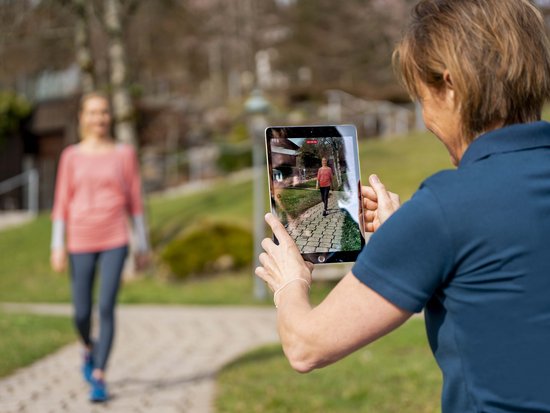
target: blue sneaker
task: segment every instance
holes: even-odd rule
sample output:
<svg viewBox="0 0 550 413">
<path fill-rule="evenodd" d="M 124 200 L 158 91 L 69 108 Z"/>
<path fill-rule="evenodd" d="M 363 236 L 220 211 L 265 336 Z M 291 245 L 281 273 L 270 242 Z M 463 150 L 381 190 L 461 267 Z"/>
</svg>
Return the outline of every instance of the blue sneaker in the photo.
<svg viewBox="0 0 550 413">
<path fill-rule="evenodd" d="M 93 358 L 91 352 L 86 352 L 84 356 L 84 361 L 81 369 L 84 379 L 89 383 L 93 382 L 92 381 L 92 373 L 94 369 L 94 365 Z"/>
<path fill-rule="evenodd" d="M 107 391 L 105 382 L 102 380 L 98 380 L 92 377 L 91 381 L 90 400 L 92 402 L 97 402 L 99 403 L 107 401 L 109 397 Z"/>
</svg>

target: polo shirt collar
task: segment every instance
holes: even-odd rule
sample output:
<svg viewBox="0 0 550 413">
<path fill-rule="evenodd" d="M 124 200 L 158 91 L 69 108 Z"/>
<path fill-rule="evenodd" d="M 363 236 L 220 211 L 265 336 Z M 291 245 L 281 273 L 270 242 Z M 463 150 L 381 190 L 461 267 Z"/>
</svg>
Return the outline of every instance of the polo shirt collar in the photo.
<svg viewBox="0 0 550 413">
<path fill-rule="evenodd" d="M 533 123 L 516 124 L 497 129 L 486 133 L 478 137 L 469 146 L 462 157 L 459 168 L 498 153 L 512 152 L 546 146 L 550 146 L 550 123 L 543 121 L 531 122 Z"/>
</svg>

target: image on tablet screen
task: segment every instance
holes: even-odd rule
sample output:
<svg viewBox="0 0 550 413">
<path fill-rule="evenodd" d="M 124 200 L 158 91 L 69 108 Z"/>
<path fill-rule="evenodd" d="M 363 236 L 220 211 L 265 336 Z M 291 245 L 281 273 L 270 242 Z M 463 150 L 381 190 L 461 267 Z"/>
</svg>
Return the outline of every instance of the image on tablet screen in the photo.
<svg viewBox="0 0 550 413">
<path fill-rule="evenodd" d="M 362 248 L 362 240 L 359 224 L 358 168 L 355 161 L 356 155 L 354 149 L 355 141 L 353 137 L 341 136 L 336 137 L 286 138 L 274 138 L 270 140 L 272 193 L 272 199 L 277 215 L 297 244 L 302 254 L 328 253 L 338 251 L 356 251 Z"/>
</svg>

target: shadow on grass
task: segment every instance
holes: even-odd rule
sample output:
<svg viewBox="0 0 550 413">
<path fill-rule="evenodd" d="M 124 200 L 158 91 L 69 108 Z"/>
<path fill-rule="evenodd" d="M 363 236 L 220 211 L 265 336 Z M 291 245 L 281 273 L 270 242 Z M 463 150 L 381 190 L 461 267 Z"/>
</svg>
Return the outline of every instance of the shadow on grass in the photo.
<svg viewBox="0 0 550 413">
<path fill-rule="evenodd" d="M 276 359 L 280 358 L 283 353 L 281 346 L 277 344 L 259 349 L 246 354 L 232 361 L 224 366 L 223 370 L 226 371 L 236 367 L 241 368 L 246 365 L 253 364 L 255 365 L 259 363 L 268 361 L 272 359 Z"/>
<path fill-rule="evenodd" d="M 153 377 L 148 379 L 126 378 L 122 378 L 118 380 L 110 382 L 112 391 L 110 397 L 112 400 L 116 399 L 131 398 L 153 392 L 171 391 L 171 389 L 178 388 L 183 385 L 195 384 L 216 379 L 217 370 L 214 369 L 207 369 L 194 374 L 177 376 L 170 378 L 157 378 Z"/>
</svg>

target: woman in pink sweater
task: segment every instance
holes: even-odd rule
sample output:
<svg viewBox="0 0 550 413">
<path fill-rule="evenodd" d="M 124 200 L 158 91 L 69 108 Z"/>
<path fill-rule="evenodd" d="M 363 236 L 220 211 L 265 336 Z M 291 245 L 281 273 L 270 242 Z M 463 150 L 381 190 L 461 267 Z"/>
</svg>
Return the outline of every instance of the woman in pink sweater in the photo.
<svg viewBox="0 0 550 413">
<path fill-rule="evenodd" d="M 318 169 L 317 176 L 316 189 L 320 189 L 321 194 L 321 198 L 324 205 L 323 216 L 327 216 L 328 212 L 328 203 L 330 190 L 332 186 L 332 182 L 333 176 L 332 169 L 328 165 L 327 159 L 324 156 L 322 159 L 322 166 Z"/>
<path fill-rule="evenodd" d="M 111 118 L 109 101 L 103 94 L 92 93 L 82 97 L 79 121 L 80 143 L 68 147 L 62 152 L 58 168 L 54 204 L 52 215 L 53 222 L 51 264 L 55 271 L 64 271 L 69 256 L 75 323 L 80 337 L 85 347 L 82 373 L 91 386 L 90 400 L 96 402 L 107 401 L 108 395 L 105 384 L 105 370 L 114 335 L 114 310 L 124 262 L 128 252 L 129 234 L 128 217 L 132 217 L 137 240 L 137 251 L 136 262 L 139 268 L 147 262 L 149 249 L 143 216 L 139 167 L 135 151 L 131 145 L 116 144 L 110 136 Z M 98 340 L 93 342 L 90 335 L 91 325 L 92 295 L 96 266 L 100 269 L 99 311 L 100 327 Z"/>
</svg>

